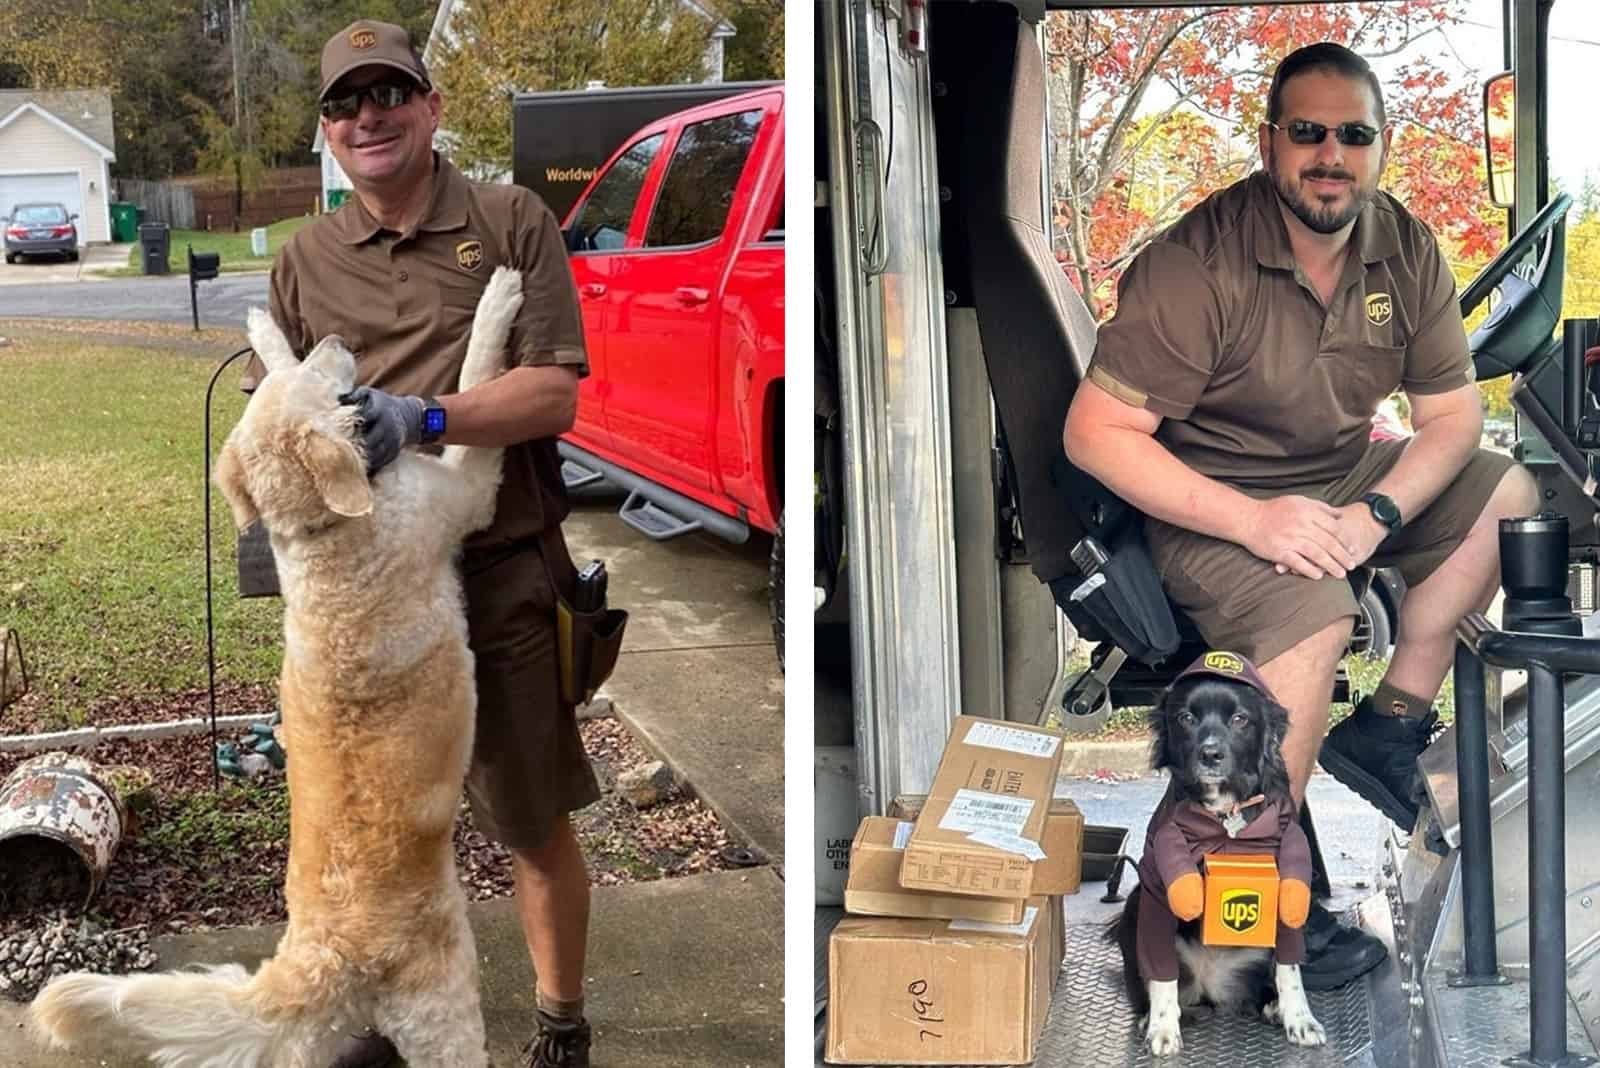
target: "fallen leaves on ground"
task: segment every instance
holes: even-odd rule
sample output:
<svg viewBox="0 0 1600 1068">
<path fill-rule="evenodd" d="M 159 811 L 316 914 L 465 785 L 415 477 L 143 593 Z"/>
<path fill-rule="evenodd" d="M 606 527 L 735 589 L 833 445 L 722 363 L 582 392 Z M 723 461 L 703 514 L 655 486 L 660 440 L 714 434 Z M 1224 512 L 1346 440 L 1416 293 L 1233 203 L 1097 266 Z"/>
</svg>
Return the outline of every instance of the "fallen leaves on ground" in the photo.
<svg viewBox="0 0 1600 1068">
<path fill-rule="evenodd" d="M 203 734 L 155 742 L 106 741 L 84 754 L 99 764 L 130 764 L 147 770 L 154 780 L 155 805 L 125 839 L 89 912 L 96 922 L 115 930 L 148 924 L 155 933 L 281 922 L 286 918 L 282 884 L 288 853 L 287 790 L 281 777 L 250 784 L 224 779 L 221 792 L 213 793 L 210 737 Z M 615 885 L 727 868 L 719 853 L 731 843 L 715 815 L 696 799 L 680 795 L 651 810 L 636 811 L 613 790 L 617 773 L 653 759 L 617 719 L 593 719 L 579 725 L 604 793 L 601 800 L 572 816 L 595 885 Z M 472 901 L 512 895 L 510 853 L 478 832 L 464 802 L 454 835 L 459 876 Z M 119 704 L 118 709 L 128 717 L 188 718 L 195 694 Z M 41 924 L 58 901 L 16 911 L 0 907 L 0 938 Z M 27 757 L 23 754 L 0 753 L 0 781 Z M 258 688 L 238 687 L 232 697 L 254 701 Z M 222 740 L 235 740 L 243 731 L 222 731 Z M 6 863 L 6 845 L 0 841 L 0 865 Z"/>
</svg>

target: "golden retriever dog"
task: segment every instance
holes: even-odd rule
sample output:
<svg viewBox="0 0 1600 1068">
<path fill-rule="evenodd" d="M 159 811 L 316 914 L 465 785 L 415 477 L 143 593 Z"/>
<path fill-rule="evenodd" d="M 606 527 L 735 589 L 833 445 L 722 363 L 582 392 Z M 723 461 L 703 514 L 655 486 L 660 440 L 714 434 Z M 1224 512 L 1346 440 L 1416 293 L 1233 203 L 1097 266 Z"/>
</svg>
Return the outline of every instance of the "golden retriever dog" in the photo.
<svg viewBox="0 0 1600 1068">
<path fill-rule="evenodd" d="M 45 986 L 29 1009 L 33 1028 L 50 1046 L 74 1048 L 111 1035 L 165 1068 L 327 1068 L 345 1038 L 370 1026 L 389 1037 L 412 1068 L 479 1068 L 487 1064 L 474 943 L 455 870 L 452 834 L 473 742 L 476 690 L 455 554 L 464 536 L 492 521 L 503 450 L 450 445 L 437 458 L 408 450 L 368 481 L 354 407 L 339 402 L 354 385 L 355 359 L 336 336 L 324 339 L 301 364 L 267 313 L 253 309 L 248 333 L 269 371 L 219 454 L 215 478 L 241 529 L 260 518 L 270 533 L 283 592 L 285 647 L 280 685 L 291 803 L 291 840 L 285 891 L 289 920 L 276 954 L 252 975 L 236 964 L 183 972 L 113 977 L 82 973 L 63 975 Z M 478 306 L 460 378 L 463 391 L 502 372 L 510 325 L 522 302 L 519 274 L 503 267 L 492 276 Z"/>
</svg>

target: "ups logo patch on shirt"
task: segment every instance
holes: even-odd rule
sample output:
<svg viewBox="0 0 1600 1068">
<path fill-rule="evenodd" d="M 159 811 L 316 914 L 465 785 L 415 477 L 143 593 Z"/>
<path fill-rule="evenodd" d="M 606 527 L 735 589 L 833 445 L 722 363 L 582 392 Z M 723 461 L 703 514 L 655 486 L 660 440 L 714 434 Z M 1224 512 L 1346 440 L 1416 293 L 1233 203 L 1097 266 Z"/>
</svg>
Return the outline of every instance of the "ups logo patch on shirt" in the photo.
<svg viewBox="0 0 1600 1068">
<path fill-rule="evenodd" d="M 476 271 L 483 262 L 483 246 L 481 241 L 475 240 L 460 242 L 455 247 L 455 252 L 458 265 L 461 269 L 470 272 Z"/>
<path fill-rule="evenodd" d="M 1383 326 L 1391 320 L 1393 312 L 1393 301 L 1391 295 L 1385 292 L 1371 293 L 1366 298 L 1365 304 L 1367 320 L 1374 326 Z"/>
</svg>

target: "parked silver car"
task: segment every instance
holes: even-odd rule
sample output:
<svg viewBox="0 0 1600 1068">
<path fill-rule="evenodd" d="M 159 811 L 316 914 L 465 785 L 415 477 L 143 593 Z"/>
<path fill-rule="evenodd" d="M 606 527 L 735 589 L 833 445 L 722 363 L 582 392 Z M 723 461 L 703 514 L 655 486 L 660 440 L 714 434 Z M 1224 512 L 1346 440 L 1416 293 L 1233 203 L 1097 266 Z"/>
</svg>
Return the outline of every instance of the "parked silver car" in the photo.
<svg viewBox="0 0 1600 1068">
<path fill-rule="evenodd" d="M 78 215 L 67 211 L 64 205 L 57 203 L 28 203 L 13 206 L 9 215 L 0 218 L 5 223 L 4 238 L 5 261 L 9 264 L 26 255 L 61 255 L 71 262 L 78 259 L 78 234 L 74 223 Z"/>
</svg>

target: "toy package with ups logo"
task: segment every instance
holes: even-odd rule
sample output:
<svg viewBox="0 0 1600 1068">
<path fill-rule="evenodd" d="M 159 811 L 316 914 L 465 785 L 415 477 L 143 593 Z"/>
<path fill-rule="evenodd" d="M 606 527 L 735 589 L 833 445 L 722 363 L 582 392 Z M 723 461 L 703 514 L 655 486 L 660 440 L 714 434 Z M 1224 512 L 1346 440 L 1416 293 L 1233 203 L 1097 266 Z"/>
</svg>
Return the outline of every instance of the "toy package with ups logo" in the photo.
<svg viewBox="0 0 1600 1068">
<path fill-rule="evenodd" d="M 1205 945 L 1274 947 L 1277 939 L 1277 905 L 1279 893 L 1279 878 L 1274 857 L 1267 855 L 1210 854 L 1204 858 L 1205 903 L 1202 927 L 1202 940 Z"/>
</svg>

